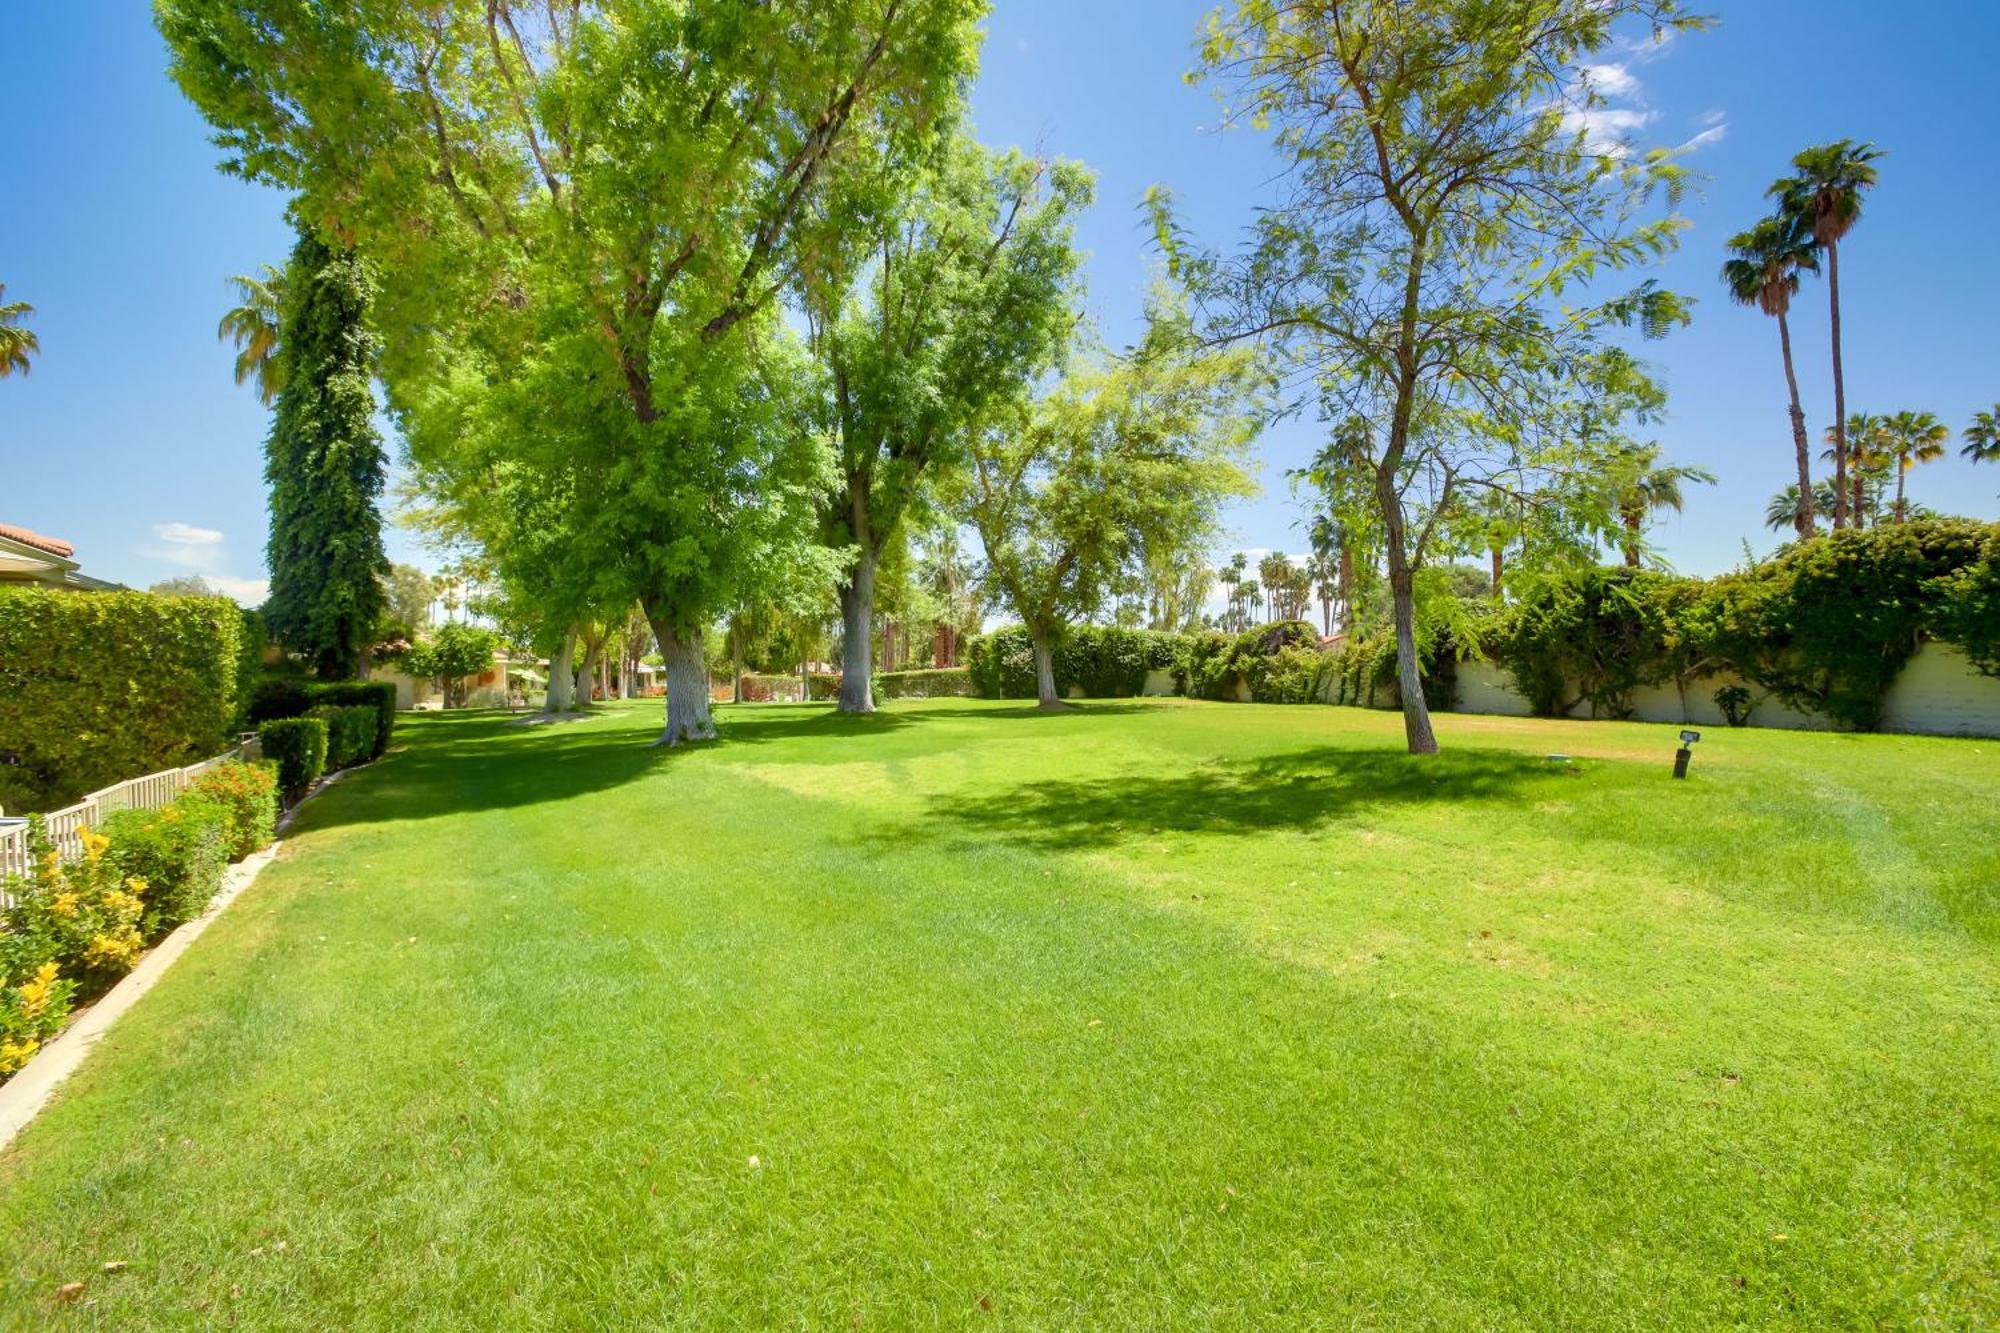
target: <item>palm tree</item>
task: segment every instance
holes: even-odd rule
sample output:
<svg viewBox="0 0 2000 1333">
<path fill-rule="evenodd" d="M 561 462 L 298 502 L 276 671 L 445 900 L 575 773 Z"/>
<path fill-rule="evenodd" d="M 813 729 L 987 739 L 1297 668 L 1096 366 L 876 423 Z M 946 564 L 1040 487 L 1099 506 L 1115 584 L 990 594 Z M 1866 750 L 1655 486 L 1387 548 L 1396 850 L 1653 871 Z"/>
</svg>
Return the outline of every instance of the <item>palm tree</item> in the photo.
<svg viewBox="0 0 2000 1333">
<path fill-rule="evenodd" d="M 1857 529 L 1867 528 L 1871 519 L 1879 520 L 1881 497 L 1894 456 L 1889 429 L 1889 418 L 1878 414 L 1856 413 L 1847 418 L 1844 431 L 1830 425 L 1823 434 L 1827 447 L 1822 453 L 1824 460 L 1835 461 L 1841 438 L 1846 440 L 1848 482 L 1845 494 L 1848 525 Z"/>
<path fill-rule="evenodd" d="M 1626 566 L 1636 568 L 1640 565 L 1645 522 L 1650 515 L 1665 510 L 1681 513 L 1685 498 L 1683 486 L 1689 483 L 1714 484 L 1717 479 L 1705 469 L 1685 465 L 1661 466 L 1658 446 L 1642 446 L 1628 451 L 1625 463 L 1614 476 L 1614 502 L 1624 534 L 1622 545 Z"/>
<path fill-rule="evenodd" d="M 1797 532 L 1802 540 L 1815 533 L 1808 435 L 1794 365 L 1788 321 L 1789 305 L 1801 286 L 1801 272 L 1818 272 L 1818 261 L 1811 236 L 1796 219 L 1782 214 L 1762 221 L 1728 242 L 1733 255 L 1722 268 L 1722 278 L 1733 300 L 1745 306 L 1754 306 L 1777 321 L 1789 398 L 1792 429 L 1799 478 L 1795 493 L 1805 499 L 1799 507 Z"/>
<path fill-rule="evenodd" d="M 25 377 L 30 368 L 30 358 L 40 353 L 38 336 L 20 323 L 25 317 L 34 313 L 34 307 L 26 302 L 6 302 L 5 285 L 0 283 L 0 379 L 18 372 Z"/>
<path fill-rule="evenodd" d="M 1237 611 L 1241 587 L 1247 565 L 1247 556 L 1239 551 L 1233 555 L 1230 560 L 1217 574 L 1217 579 L 1228 591 L 1225 621 L 1233 624 Z"/>
<path fill-rule="evenodd" d="M 1863 193 L 1877 184 L 1878 174 L 1873 164 L 1882 154 L 1870 144 L 1844 139 L 1836 143 L 1809 148 L 1793 159 L 1796 174 L 1773 183 L 1768 192 L 1779 200 L 1781 212 L 1800 224 L 1827 253 L 1831 320 L 1831 342 L 1836 424 L 1835 461 L 1836 506 L 1834 528 L 1846 526 L 1848 443 L 1844 433 L 1846 419 L 1839 286 L 1839 245 L 1861 218 Z"/>
<path fill-rule="evenodd" d="M 1978 412 L 1962 436 L 1965 442 L 1961 454 L 1971 462 L 2000 462 L 2000 403 L 1996 403 L 1994 410 Z"/>
<path fill-rule="evenodd" d="M 1243 609 L 1239 614 L 1239 629 L 1249 629 L 1249 618 L 1252 611 L 1260 607 L 1262 603 L 1262 590 L 1256 580 L 1247 579 L 1239 585 L 1239 595 L 1242 599 Z"/>
<path fill-rule="evenodd" d="M 1790 484 L 1770 499 L 1765 512 L 1765 524 L 1773 531 L 1783 531 L 1788 528 L 1796 529 L 1802 509 L 1817 516 L 1830 516 L 1834 508 L 1834 499 L 1831 483 L 1823 480 L 1816 484 L 1809 509 L 1800 504 L 1800 490 L 1796 484 Z"/>
<path fill-rule="evenodd" d="M 273 403 L 282 385 L 283 369 L 277 354 L 281 313 L 285 289 L 285 271 L 265 263 L 260 277 L 234 275 L 228 280 L 237 290 L 240 303 L 226 312 L 217 326 L 218 341 L 234 341 L 238 349 L 234 370 L 235 381 L 239 386 L 254 376 L 259 399 L 267 406 Z"/>
<path fill-rule="evenodd" d="M 1896 496 L 1893 509 L 1894 522 L 1906 522 L 1907 512 L 1905 493 L 1906 474 L 1917 464 L 1935 461 L 1943 457 L 1950 438 L 1950 430 L 1931 413 L 1903 411 L 1888 419 L 1886 425 L 1889 454 L 1896 471 Z"/>
<path fill-rule="evenodd" d="M 1272 552 L 1261 558 L 1258 569 L 1265 598 L 1265 622 L 1283 619 L 1284 592 L 1291 578 L 1292 568 L 1289 559 L 1281 553 Z"/>
</svg>

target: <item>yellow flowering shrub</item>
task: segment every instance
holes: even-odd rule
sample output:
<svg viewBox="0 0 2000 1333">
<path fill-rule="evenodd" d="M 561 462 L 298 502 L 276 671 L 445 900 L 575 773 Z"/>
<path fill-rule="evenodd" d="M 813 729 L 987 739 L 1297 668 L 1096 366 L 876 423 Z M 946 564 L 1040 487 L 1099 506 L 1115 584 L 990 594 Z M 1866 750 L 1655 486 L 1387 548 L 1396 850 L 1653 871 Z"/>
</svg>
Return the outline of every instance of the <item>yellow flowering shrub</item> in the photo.
<svg viewBox="0 0 2000 1333">
<path fill-rule="evenodd" d="M 118 859 L 111 854 L 111 839 L 89 827 L 78 831 L 83 854 L 66 861 L 59 856 L 38 823 L 31 824 L 32 874 L 10 881 L 7 892 L 16 900 L 0 920 L 8 935 L 41 942 L 38 949 L 81 982 L 108 982 L 132 969 L 144 944 L 140 925 L 145 909 L 146 881 L 122 872 Z"/>
</svg>

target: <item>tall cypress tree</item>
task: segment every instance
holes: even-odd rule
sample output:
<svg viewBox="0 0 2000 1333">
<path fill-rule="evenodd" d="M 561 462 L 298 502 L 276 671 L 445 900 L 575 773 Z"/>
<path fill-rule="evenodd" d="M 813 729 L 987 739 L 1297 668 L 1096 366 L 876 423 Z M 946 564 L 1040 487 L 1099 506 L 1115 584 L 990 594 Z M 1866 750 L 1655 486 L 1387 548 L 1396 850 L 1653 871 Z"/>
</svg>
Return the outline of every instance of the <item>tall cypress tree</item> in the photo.
<svg viewBox="0 0 2000 1333">
<path fill-rule="evenodd" d="M 366 324 L 372 288 L 365 267 L 353 252 L 332 249 L 309 229 L 303 229 L 289 265 L 280 332 L 282 382 L 265 456 L 271 521 L 267 552 L 272 587 L 264 612 L 273 639 L 309 660 L 322 679 L 341 679 L 357 675 L 367 641 L 384 608 L 383 579 L 388 571 L 377 502 L 386 481 L 386 457 L 373 421 L 372 369 L 377 345 Z"/>
</svg>

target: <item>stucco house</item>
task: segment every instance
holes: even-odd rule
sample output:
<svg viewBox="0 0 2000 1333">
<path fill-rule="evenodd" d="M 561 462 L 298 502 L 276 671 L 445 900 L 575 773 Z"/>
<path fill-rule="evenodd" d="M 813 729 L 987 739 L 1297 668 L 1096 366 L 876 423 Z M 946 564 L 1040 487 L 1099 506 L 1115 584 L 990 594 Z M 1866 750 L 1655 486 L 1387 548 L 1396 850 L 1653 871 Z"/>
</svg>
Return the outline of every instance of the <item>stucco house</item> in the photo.
<svg viewBox="0 0 2000 1333">
<path fill-rule="evenodd" d="M 120 585 L 92 578 L 81 573 L 71 544 L 14 524 L 0 523 L 0 585 L 26 585 L 79 591 L 118 590 Z"/>
</svg>

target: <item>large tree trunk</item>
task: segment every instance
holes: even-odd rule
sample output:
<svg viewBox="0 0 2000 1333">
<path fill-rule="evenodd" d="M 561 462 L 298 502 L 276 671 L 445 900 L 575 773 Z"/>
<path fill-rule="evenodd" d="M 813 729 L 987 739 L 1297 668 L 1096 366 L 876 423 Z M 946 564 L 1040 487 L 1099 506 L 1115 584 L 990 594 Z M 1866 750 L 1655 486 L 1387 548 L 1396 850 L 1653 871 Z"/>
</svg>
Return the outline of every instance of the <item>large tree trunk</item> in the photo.
<svg viewBox="0 0 2000 1333">
<path fill-rule="evenodd" d="M 574 708 L 574 676 L 572 668 L 575 640 L 574 629 L 565 632 L 560 648 L 549 664 L 547 688 L 545 695 L 544 712 L 551 714 L 567 712 Z"/>
<path fill-rule="evenodd" d="M 863 543 L 860 557 L 839 590 L 843 622 L 842 671 L 838 710 L 847 713 L 865 713 L 874 711 L 872 696 L 872 627 L 877 556 Z"/>
<path fill-rule="evenodd" d="M 1504 547 L 1490 548 L 1490 595 L 1495 601 L 1503 597 L 1504 556 Z"/>
<path fill-rule="evenodd" d="M 1816 531 L 1811 478 L 1810 444 L 1795 371 L 1787 317 L 1781 312 L 1778 317 L 1785 373 L 1789 392 L 1789 409 L 1796 454 L 1800 500 L 1796 521 L 1797 534 L 1802 541 L 1810 539 Z"/>
<path fill-rule="evenodd" d="M 586 638 L 586 651 L 583 659 L 576 669 L 574 689 L 577 708 L 587 708 L 592 701 L 593 687 L 598 661 L 602 651 L 603 640 L 590 641 Z"/>
<path fill-rule="evenodd" d="M 1834 526 L 1836 530 L 1847 527 L 1852 513 L 1848 491 L 1849 443 L 1846 435 L 1847 421 L 1845 405 L 1839 285 L 1838 246 L 1836 242 L 1828 245 L 1828 264 L 1833 382 L 1835 403 L 1835 483 L 1836 503 Z"/>
<path fill-rule="evenodd" d="M 1063 709 L 1069 707 L 1058 694 L 1054 673 L 1052 645 L 1049 633 L 1042 628 L 1030 628 L 1031 643 L 1036 672 L 1038 706 L 1044 709 Z"/>
<path fill-rule="evenodd" d="M 657 602 L 649 602 L 645 607 L 662 655 L 667 688 L 666 728 L 655 743 L 668 746 L 713 739 L 717 736 L 711 715 L 708 678 L 699 628 L 683 633 Z"/>
</svg>

